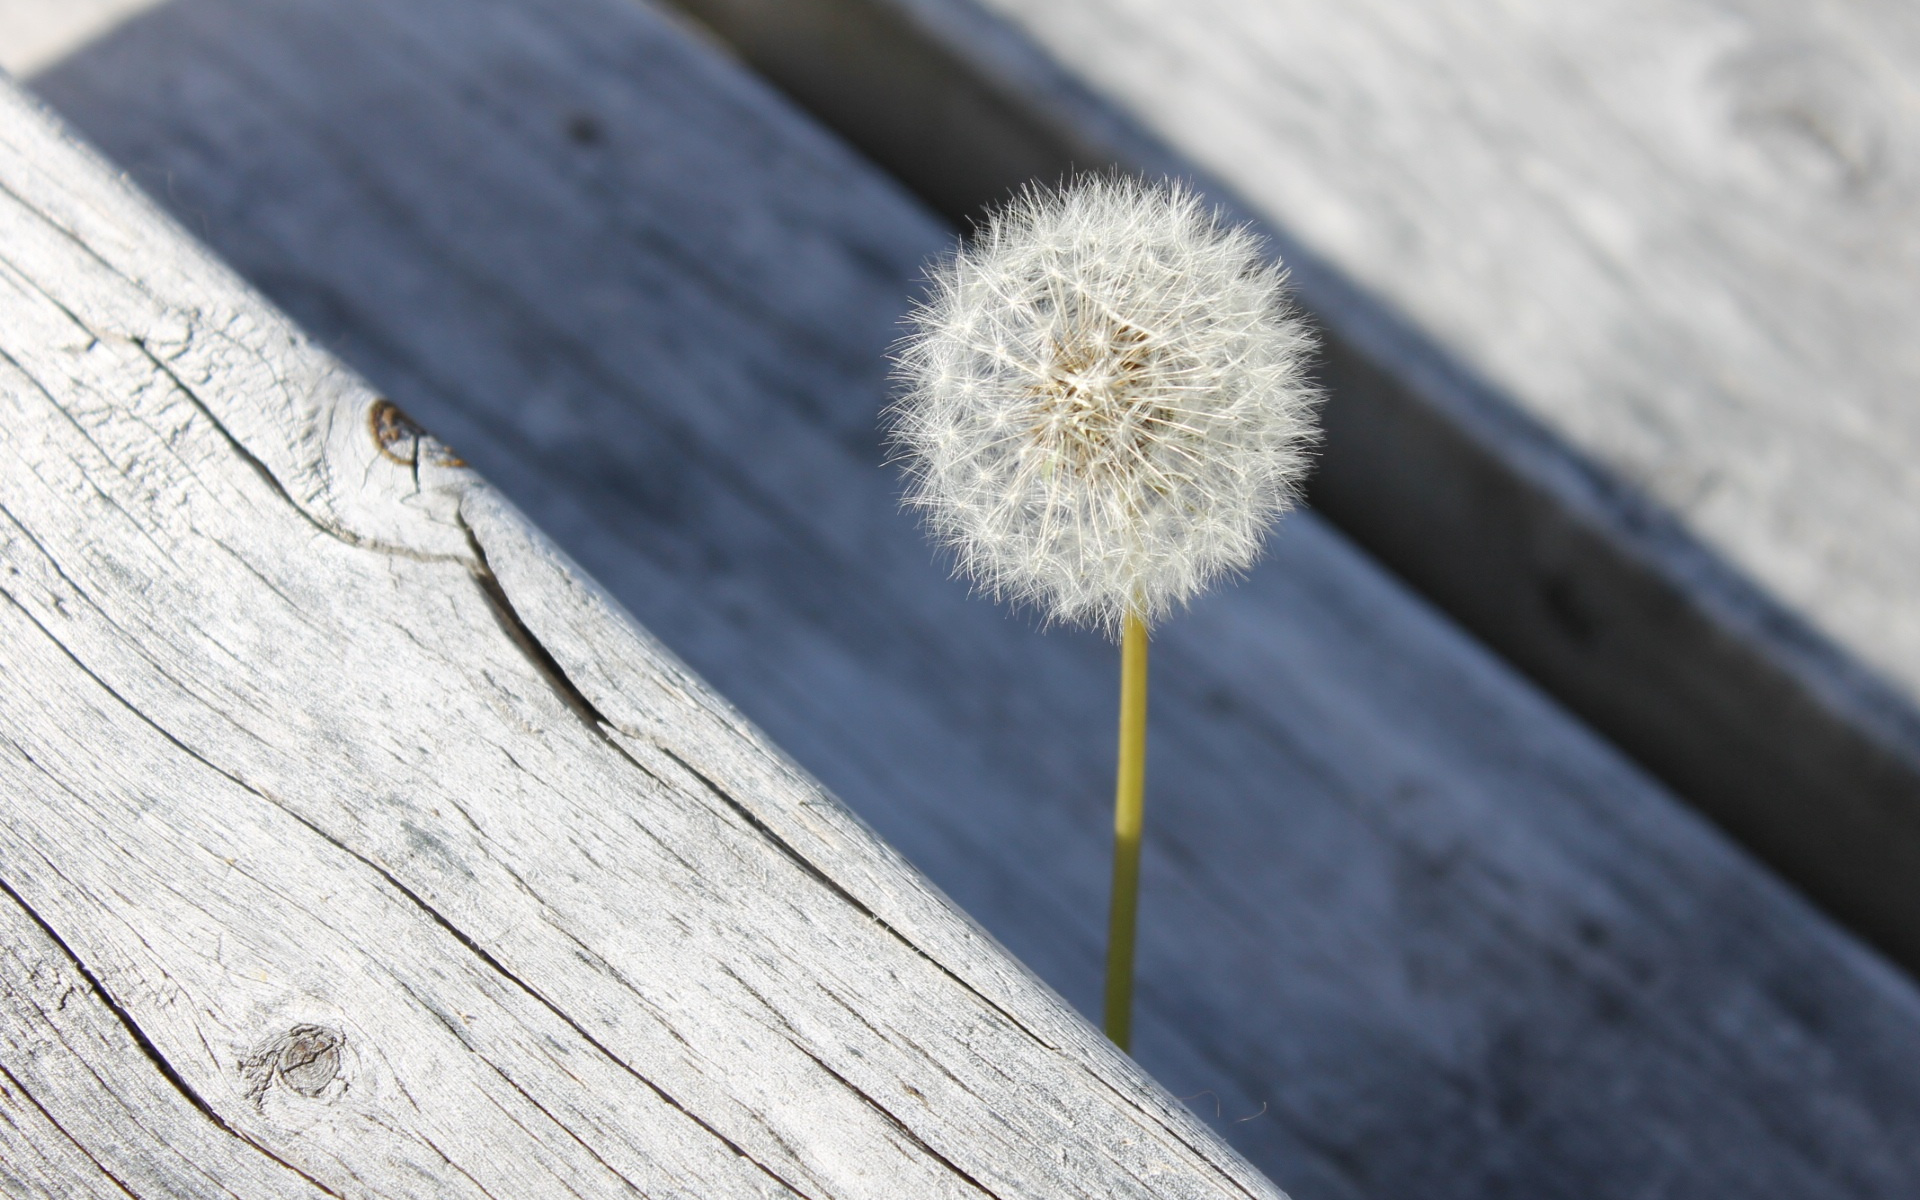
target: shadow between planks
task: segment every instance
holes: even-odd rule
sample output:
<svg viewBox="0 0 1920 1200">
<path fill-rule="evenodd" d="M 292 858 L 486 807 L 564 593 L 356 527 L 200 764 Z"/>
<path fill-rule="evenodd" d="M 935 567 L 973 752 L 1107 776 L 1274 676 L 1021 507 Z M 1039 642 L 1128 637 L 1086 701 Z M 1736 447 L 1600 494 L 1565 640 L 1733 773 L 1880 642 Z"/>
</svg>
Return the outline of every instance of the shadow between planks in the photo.
<svg viewBox="0 0 1920 1200">
<path fill-rule="evenodd" d="M 1309 501 L 1340 529 L 1814 899 L 1906 967 L 1920 972 L 1920 901 L 1910 883 L 1920 872 L 1920 712 L 1874 668 L 1835 645 L 1618 475 L 1594 463 L 1285 229 L 1255 215 L 1258 206 L 1154 136 L 974 0 L 669 0 L 951 221 L 962 226 L 1025 182 L 1112 168 L 1194 179 L 1229 212 L 1266 231 L 1291 267 L 1299 298 L 1325 330 L 1326 438 Z M 1354 115 L 1311 93 L 1279 121 L 1336 126 Z M 1804 55 L 1789 41 L 1768 42 L 1778 71 L 1825 69 L 1816 35 Z M 1101 33 L 1128 59 L 1126 25 L 1153 20 L 1152 6 L 1133 5 Z M 1398 45 L 1389 8 L 1342 18 L 1349 25 L 1379 22 L 1381 43 Z M 1271 24 L 1322 19 L 1311 3 L 1261 18 Z M 1096 5 L 1054 24 L 1102 26 Z M 1184 96 L 1177 81 L 1159 89 L 1168 105 Z M 1362 130 L 1353 153 L 1371 152 Z"/>
<path fill-rule="evenodd" d="M 651 7 L 612 1 L 173 0 L 34 79 L 31 84 L 197 236 L 490 479 L 643 622 L 1083 1012 L 1095 1011 L 1104 910 L 1114 651 L 1095 637 L 1035 631 L 949 580 L 897 503 L 876 430 L 889 346 L 925 258 L 950 242 L 945 222 L 721 53 Z M 1142 1065 L 1295 1197 L 1911 1196 L 1920 1186 L 1920 999 L 1911 982 L 1831 923 L 1311 510 L 1290 518 L 1261 567 L 1169 625 L 1156 648 L 1137 1052 Z"/>
</svg>

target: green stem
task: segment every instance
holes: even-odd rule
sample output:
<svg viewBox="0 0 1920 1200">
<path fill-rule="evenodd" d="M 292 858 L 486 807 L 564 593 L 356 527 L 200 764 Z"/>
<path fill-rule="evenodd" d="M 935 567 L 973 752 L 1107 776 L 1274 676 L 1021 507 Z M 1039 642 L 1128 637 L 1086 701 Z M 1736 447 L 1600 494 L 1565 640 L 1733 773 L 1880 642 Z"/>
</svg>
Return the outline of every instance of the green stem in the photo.
<svg viewBox="0 0 1920 1200">
<path fill-rule="evenodd" d="M 1123 1050 L 1130 1051 L 1134 955 L 1144 803 L 1148 631 L 1143 618 L 1129 613 L 1123 633 L 1118 768 L 1115 817 L 1115 844 L 1105 999 L 1105 1033 Z"/>
</svg>

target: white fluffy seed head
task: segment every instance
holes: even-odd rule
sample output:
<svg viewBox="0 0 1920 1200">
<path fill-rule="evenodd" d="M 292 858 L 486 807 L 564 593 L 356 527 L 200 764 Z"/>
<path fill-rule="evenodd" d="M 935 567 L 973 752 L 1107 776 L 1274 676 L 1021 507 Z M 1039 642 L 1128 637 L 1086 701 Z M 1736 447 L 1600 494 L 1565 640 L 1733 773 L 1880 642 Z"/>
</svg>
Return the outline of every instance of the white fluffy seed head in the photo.
<svg viewBox="0 0 1920 1200">
<path fill-rule="evenodd" d="M 1189 188 L 1098 176 L 1055 191 L 1029 190 L 991 219 L 973 241 L 929 269 L 930 291 L 896 353 L 897 402 L 888 410 L 892 445 L 907 469 L 907 503 L 921 511 L 933 535 L 956 551 L 959 569 L 996 597 L 1039 606 L 1050 620 L 1096 626 L 1117 635 L 1129 611 L 1155 623 L 1220 577 L 1252 565 L 1269 524 L 1293 503 L 1314 440 L 1315 391 L 1303 376 L 1312 336 L 1284 302 L 1284 272 L 1268 262 L 1255 234 L 1224 225 Z"/>
</svg>

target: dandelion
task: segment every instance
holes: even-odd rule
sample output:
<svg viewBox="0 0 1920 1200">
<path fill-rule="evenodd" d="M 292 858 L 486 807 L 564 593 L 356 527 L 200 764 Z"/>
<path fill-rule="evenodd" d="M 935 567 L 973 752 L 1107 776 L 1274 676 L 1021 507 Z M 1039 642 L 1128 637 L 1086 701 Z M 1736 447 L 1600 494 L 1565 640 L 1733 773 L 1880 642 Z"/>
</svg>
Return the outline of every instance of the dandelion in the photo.
<svg viewBox="0 0 1920 1200">
<path fill-rule="evenodd" d="M 920 511 L 932 535 L 955 552 L 959 570 L 995 597 L 1038 608 L 1047 621 L 1096 627 L 1122 641 L 1121 741 L 1106 1008 L 1107 1033 L 1125 1049 L 1129 1042 L 1133 942 L 1142 820 L 1147 630 L 1220 578 L 1251 567 L 1267 528 L 1294 502 L 1313 441 L 1316 393 L 1303 376 L 1313 337 L 1285 303 L 1283 270 L 1268 262 L 1256 235 L 1222 223 L 1190 188 L 1103 177 L 1080 180 L 1057 191 L 1030 189 L 993 217 L 973 241 L 930 269 L 930 297 L 913 312 L 895 363 L 901 396 L 889 411 L 892 444 L 907 470 L 907 503 Z"/>
</svg>

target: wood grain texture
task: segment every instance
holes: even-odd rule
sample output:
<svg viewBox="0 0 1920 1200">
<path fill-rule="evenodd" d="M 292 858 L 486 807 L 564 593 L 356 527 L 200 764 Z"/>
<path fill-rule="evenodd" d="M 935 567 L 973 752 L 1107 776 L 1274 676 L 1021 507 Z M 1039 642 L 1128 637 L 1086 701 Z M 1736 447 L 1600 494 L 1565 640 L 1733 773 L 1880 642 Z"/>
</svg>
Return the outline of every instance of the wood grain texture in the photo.
<svg viewBox="0 0 1920 1200">
<path fill-rule="evenodd" d="M 1276 1196 L 1280 1194 L 1022 969 L 593 588 L 442 445 L 423 437 L 13 91 L 0 93 L 0 810 L 0 1176 L 11 1193 L 280 1196 Z M 609 655 L 619 668 L 573 681 Z"/>
<path fill-rule="evenodd" d="M 525 628 L 620 750 L 695 801 L 687 820 L 752 825 L 697 785 L 694 770 L 928 955 L 950 966 L 978 933 L 937 918 L 940 909 L 775 757 L 713 749 L 749 738 L 654 646 L 606 617 L 616 598 L 1083 1011 L 1096 1004 L 1104 907 L 1115 657 L 1097 638 L 1036 632 L 947 581 L 897 501 L 876 440 L 884 355 L 923 258 L 949 237 L 921 208 L 731 64 L 644 8 L 623 3 L 176 1 L 36 83 L 188 225 L 468 459 L 606 587 L 554 576 L 552 553 L 480 498 L 458 508 Z M 1909 1196 L 1920 1181 L 1920 998 L 1910 984 L 1819 916 L 1312 515 L 1302 514 L 1251 578 L 1169 625 L 1156 650 L 1137 1046 L 1141 1061 L 1225 1137 L 1299 1197 Z M 543 927 L 516 884 L 456 826 L 437 846 L 406 841 L 421 801 L 362 806 L 369 837 L 476 916 L 458 919 L 504 963 Z M 498 805 L 474 814 L 536 847 L 566 837 L 612 872 L 594 831 L 633 801 L 602 801 L 549 827 Z M 912 968 L 929 998 L 992 996 L 1056 1046 L 1068 1031 L 1013 1005 L 1020 981 L 984 966 L 962 986 Z M 437 647 L 447 624 L 493 620 L 468 584 L 407 629 Z M 550 687 L 511 659 L 509 714 L 559 721 Z M 805 876 L 749 839 L 729 880 Z M 539 958 L 583 1008 L 602 1014 L 594 972 Z M 356 730 L 425 772 L 437 743 Z M 790 982 L 747 963 L 752 988 L 791 1012 Z M 569 753 L 621 768 L 580 724 Z M 856 1080 L 887 1103 L 890 1056 Z M 325 1012 L 290 1011 L 274 1027 L 341 1024 Z M 584 899 L 570 916 L 628 945 Z M 488 797 L 502 761 L 458 782 Z M 666 864 L 646 895 L 691 879 Z M 790 1069 L 755 1042 L 767 1072 Z"/>
<path fill-rule="evenodd" d="M 1885 313 L 1913 307 L 1903 202 L 1913 156 L 1912 90 L 1886 64 L 1912 61 L 1911 15 L 1890 5 L 1627 4 L 1574 14 L 1521 12 L 1468 0 L 1408 16 L 1393 5 L 976 4 L 973 0 L 672 0 L 942 211 L 962 221 L 1027 180 L 1103 166 L 1197 178 L 1214 200 L 1270 233 L 1325 334 L 1326 437 L 1309 499 L 1362 545 L 1844 921 L 1920 972 L 1920 711 L 1898 679 L 1903 555 L 1865 549 L 1875 537 L 1900 545 L 1910 456 L 1900 379 L 1911 357 Z M 1634 243 L 1594 241 L 1610 210 Z M 1846 630 L 1827 617 L 1879 607 Z"/>
</svg>

